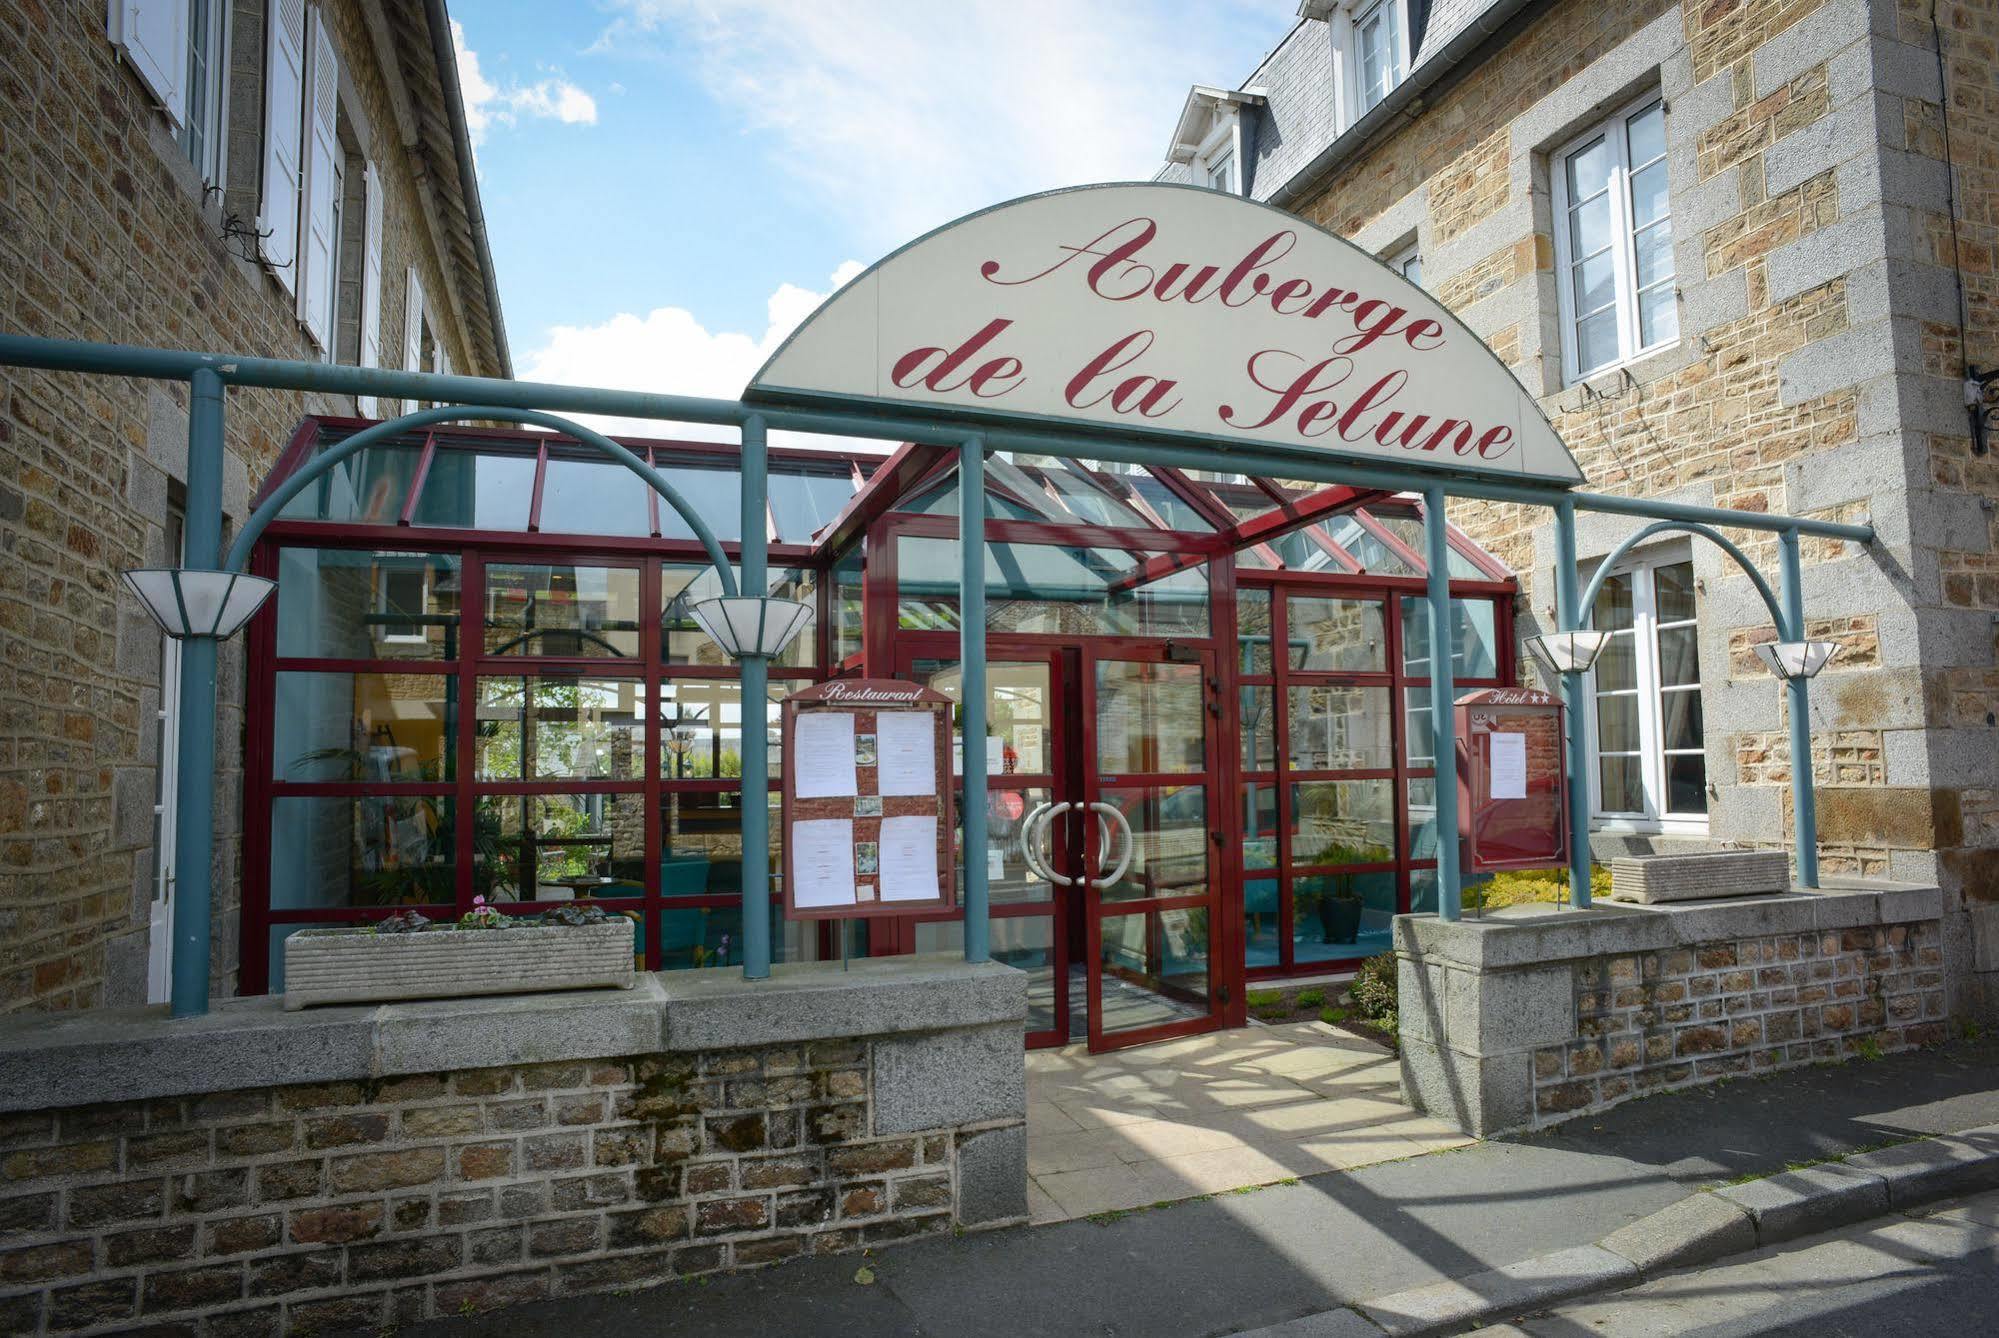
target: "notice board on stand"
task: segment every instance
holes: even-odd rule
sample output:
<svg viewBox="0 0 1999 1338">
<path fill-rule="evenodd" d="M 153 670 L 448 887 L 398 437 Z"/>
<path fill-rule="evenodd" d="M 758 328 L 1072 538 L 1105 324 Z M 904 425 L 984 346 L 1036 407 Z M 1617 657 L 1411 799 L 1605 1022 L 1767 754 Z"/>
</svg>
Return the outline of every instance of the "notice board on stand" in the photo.
<svg viewBox="0 0 1999 1338">
<path fill-rule="evenodd" d="M 910 681 L 836 680 L 801 690 L 783 701 L 782 771 L 783 889 L 785 915 L 792 919 L 845 919 L 948 909 L 954 904 L 955 882 L 953 781 L 951 773 L 952 699 Z"/>
<path fill-rule="evenodd" d="M 1460 833 L 1464 840 L 1464 868 L 1468 873 L 1546 867 L 1564 863 L 1567 859 L 1563 703 L 1549 693 L 1523 688 L 1494 688 L 1470 693 L 1456 700 L 1456 727 L 1459 743 Z"/>
</svg>

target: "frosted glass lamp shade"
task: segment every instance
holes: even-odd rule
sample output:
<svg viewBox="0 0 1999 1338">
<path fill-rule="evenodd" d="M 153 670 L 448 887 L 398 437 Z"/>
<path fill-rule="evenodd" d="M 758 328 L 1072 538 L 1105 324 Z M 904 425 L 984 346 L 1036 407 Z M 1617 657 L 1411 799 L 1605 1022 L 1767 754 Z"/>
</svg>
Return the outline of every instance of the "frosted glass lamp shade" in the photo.
<svg viewBox="0 0 1999 1338">
<path fill-rule="evenodd" d="M 275 580 L 232 571 L 197 569 L 139 569 L 122 572 L 123 580 L 166 634 L 177 639 L 196 637 L 228 638 L 241 628 L 261 606 L 275 588 Z"/>
<path fill-rule="evenodd" d="M 1839 646 L 1833 641 L 1761 642 L 1754 647 L 1757 655 L 1776 676 L 1785 680 L 1814 677 L 1836 654 Z"/>
<path fill-rule="evenodd" d="M 1609 640 L 1611 633 L 1591 630 L 1578 630 L 1533 636 L 1526 639 L 1526 646 L 1538 662 L 1553 675 L 1588 672 Z"/>
<path fill-rule="evenodd" d="M 690 615 L 725 652 L 736 658 L 754 654 L 772 658 L 778 656 L 804 628 L 813 614 L 808 605 L 787 599 L 751 596 L 713 598 L 691 606 Z"/>
</svg>

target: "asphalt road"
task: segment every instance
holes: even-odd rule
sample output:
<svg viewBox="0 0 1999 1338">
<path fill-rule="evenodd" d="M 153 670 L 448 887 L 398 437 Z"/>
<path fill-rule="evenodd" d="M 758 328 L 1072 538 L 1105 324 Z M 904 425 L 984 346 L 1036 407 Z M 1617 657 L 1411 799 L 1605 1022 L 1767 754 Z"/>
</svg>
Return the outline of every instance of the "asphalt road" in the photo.
<svg viewBox="0 0 1999 1338">
<path fill-rule="evenodd" d="M 1479 1332 L 1554 1338 L 1626 1338 L 1698 1334 L 1702 1338 L 1735 1338 L 1739 1335 L 1808 1335 L 1812 1338 L 1884 1338 L 1999 1334 L 1999 1192 L 1932 1206 L 1921 1216 L 1892 1216 L 1823 1236 L 1807 1238 L 1704 1268 L 1671 1275 L 1626 1292 L 1566 1305 L 1552 1312 Z"/>
</svg>

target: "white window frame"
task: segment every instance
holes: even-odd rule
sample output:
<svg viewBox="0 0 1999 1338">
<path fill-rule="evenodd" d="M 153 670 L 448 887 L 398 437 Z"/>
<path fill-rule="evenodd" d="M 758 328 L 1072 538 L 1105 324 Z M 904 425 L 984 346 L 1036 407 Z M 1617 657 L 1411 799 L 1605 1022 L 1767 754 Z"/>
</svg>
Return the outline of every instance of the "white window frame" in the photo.
<svg viewBox="0 0 1999 1338">
<path fill-rule="evenodd" d="M 1680 338 L 1676 308 L 1673 334 L 1648 344 L 1641 342 L 1632 203 L 1630 185 L 1633 171 L 1667 159 L 1668 151 L 1635 167 L 1629 162 L 1629 123 L 1657 106 L 1664 109 L 1663 95 L 1656 91 L 1641 96 L 1563 145 L 1549 158 L 1564 385 L 1572 385 L 1676 345 Z M 1610 203 L 1615 308 L 1618 313 L 1618 353 L 1612 360 L 1584 371 L 1576 325 L 1573 249 L 1568 178 L 1568 160 L 1600 140 L 1607 146 L 1611 165 L 1607 185 Z M 1663 287 L 1672 289 L 1677 304 L 1677 259 L 1674 273 L 1647 286 L 1647 292 Z M 1673 226 L 1673 214 L 1670 196 L 1665 214 L 1646 227 Z"/>
<path fill-rule="evenodd" d="M 190 0 L 107 0 L 106 33 L 111 41 L 157 101 L 156 105 L 177 130 L 185 121 Z"/>
<path fill-rule="evenodd" d="M 358 362 L 362 368 L 380 368 L 382 351 L 381 308 L 383 269 L 383 228 L 384 212 L 380 171 L 373 162 L 366 162 L 363 176 L 363 265 Z M 372 395 L 359 395 L 356 400 L 358 413 L 373 419 L 379 415 L 378 400 Z"/>
<path fill-rule="evenodd" d="M 231 5 L 228 0 L 188 0 L 187 66 L 187 115 L 177 131 L 177 140 L 205 185 L 218 188 L 224 185 L 227 155 L 223 151 L 226 124 L 228 39 Z M 196 12 L 202 3 L 208 5 L 205 17 Z M 198 57 L 202 65 L 199 72 L 194 68 Z"/>
<path fill-rule="evenodd" d="M 1239 111 L 1232 107 L 1217 112 L 1213 126 L 1196 152 L 1193 164 L 1193 177 L 1196 184 L 1228 194 L 1238 194 L 1241 182 L 1240 163 Z M 1223 184 L 1217 184 L 1213 178 L 1218 170 L 1224 175 Z"/>
<path fill-rule="evenodd" d="M 1595 670 L 1585 676 L 1585 716 L 1590 764 L 1588 781 L 1593 830 L 1620 833 L 1704 836 L 1709 833 L 1710 815 L 1667 812 L 1666 750 L 1663 746 L 1662 681 L 1656 570 L 1692 561 L 1689 544 L 1670 544 L 1621 561 L 1612 575 L 1631 578 L 1633 621 L 1628 633 L 1633 643 L 1634 688 L 1606 696 L 1636 694 L 1638 711 L 1640 772 L 1645 808 L 1641 811 L 1606 811 L 1603 800 L 1598 723 L 1598 684 Z M 1672 628 L 1698 624 L 1698 606 L 1695 619 L 1677 620 L 1662 626 Z M 1700 750 L 1673 749 L 1673 755 L 1705 753 L 1705 738 Z M 1698 686 L 1663 690 L 1701 692 Z M 1712 776 L 1706 777 L 1711 795 Z"/>
<path fill-rule="evenodd" d="M 263 261 L 288 294 L 296 297 L 299 291 L 298 264 L 303 213 L 301 192 L 307 98 L 306 71 L 309 25 L 304 0 L 268 0 L 265 16 L 266 25 L 262 165 L 258 219 Z"/>
<path fill-rule="evenodd" d="M 389 577 L 415 575 L 421 587 L 417 612 L 412 617 L 418 620 L 423 616 L 431 596 L 431 570 L 428 562 L 412 567 L 385 565 L 379 568 L 381 578 L 376 590 L 375 613 L 381 616 L 389 616 Z M 419 621 L 410 624 L 416 628 L 413 633 L 391 633 L 385 630 L 378 634 L 379 641 L 386 645 L 427 645 L 427 627 Z"/>
<path fill-rule="evenodd" d="M 1336 96 L 1342 131 L 1352 126 L 1376 106 L 1409 75 L 1411 38 L 1406 0 L 1350 0 L 1336 11 L 1331 24 L 1335 53 Z M 1378 18 L 1387 23 L 1391 76 L 1380 97 L 1368 102 L 1364 93 L 1360 45 L 1362 29 Z"/>
<path fill-rule="evenodd" d="M 1403 277 L 1420 288 L 1422 284 L 1421 266 L 1422 260 L 1419 247 L 1413 243 L 1383 259 L 1385 263 Z M 1412 267 L 1418 271 L 1413 275 L 1409 272 Z"/>
</svg>

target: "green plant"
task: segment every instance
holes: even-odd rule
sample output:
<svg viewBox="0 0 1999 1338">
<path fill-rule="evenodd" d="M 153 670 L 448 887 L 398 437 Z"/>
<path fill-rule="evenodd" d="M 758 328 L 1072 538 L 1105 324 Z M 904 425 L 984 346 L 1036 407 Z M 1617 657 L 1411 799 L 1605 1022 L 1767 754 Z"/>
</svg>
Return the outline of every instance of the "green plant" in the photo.
<svg viewBox="0 0 1999 1338">
<path fill-rule="evenodd" d="M 1248 990 L 1244 996 L 1246 1004 L 1251 1007 L 1267 1007 L 1282 1002 L 1282 992 L 1278 990 Z"/>
<path fill-rule="evenodd" d="M 1344 1007 L 1331 1006 L 1321 1010 L 1320 1021 L 1331 1024 L 1344 1023 L 1350 1015 L 1350 1010 Z"/>
<path fill-rule="evenodd" d="M 1349 996 L 1361 1017 L 1386 1031 L 1393 1032 L 1397 1029 L 1397 991 L 1399 968 L 1394 953 L 1386 953 L 1363 959 L 1349 988 Z"/>
<path fill-rule="evenodd" d="M 1878 1037 L 1869 1035 L 1858 1039 L 1855 1043 L 1855 1052 L 1862 1060 L 1871 1062 L 1881 1060 L 1885 1053 Z"/>
<path fill-rule="evenodd" d="M 1324 990 L 1316 988 L 1310 988 L 1299 992 L 1293 1001 L 1296 1007 L 1304 1009 L 1315 1008 L 1324 1003 Z"/>
<path fill-rule="evenodd" d="M 1567 868 L 1504 870 L 1464 889 L 1465 907 L 1478 910 L 1533 903 L 1554 904 L 1567 902 L 1569 894 Z M 1591 897 L 1607 897 L 1611 887 L 1611 873 L 1604 865 L 1591 864 Z"/>
</svg>

